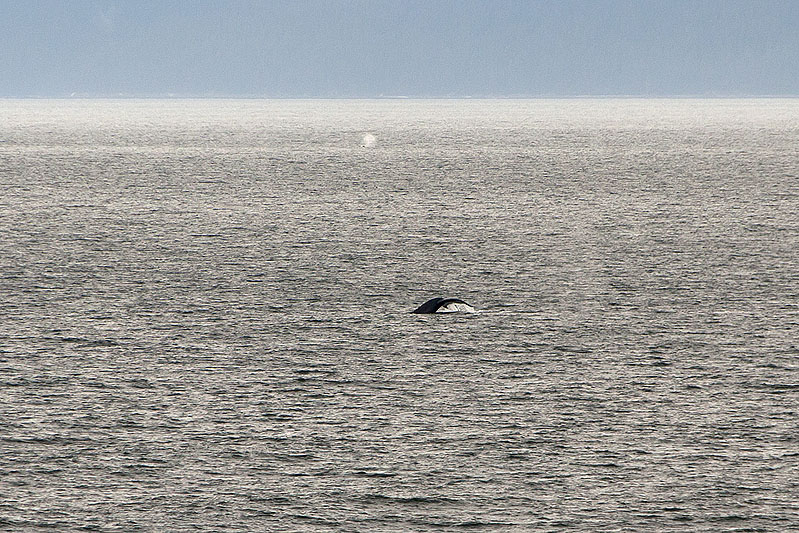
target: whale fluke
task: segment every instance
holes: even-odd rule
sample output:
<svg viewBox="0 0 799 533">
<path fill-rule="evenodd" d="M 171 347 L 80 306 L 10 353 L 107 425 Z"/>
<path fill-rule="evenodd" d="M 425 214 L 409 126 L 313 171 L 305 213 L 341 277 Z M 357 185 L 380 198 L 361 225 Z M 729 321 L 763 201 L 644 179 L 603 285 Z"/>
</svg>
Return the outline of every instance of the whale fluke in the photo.
<svg viewBox="0 0 799 533">
<path fill-rule="evenodd" d="M 445 313 L 457 312 L 461 311 L 466 312 L 475 312 L 474 308 L 462 300 L 457 298 L 434 298 L 429 300 L 417 308 L 413 313 L 420 314 Z"/>
</svg>

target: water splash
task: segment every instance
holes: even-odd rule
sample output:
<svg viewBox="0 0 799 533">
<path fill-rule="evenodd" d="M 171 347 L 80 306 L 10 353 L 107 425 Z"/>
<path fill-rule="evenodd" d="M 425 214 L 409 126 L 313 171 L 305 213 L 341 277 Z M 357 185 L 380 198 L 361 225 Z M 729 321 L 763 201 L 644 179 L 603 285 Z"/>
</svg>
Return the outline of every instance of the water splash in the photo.
<svg viewBox="0 0 799 533">
<path fill-rule="evenodd" d="M 373 134 L 367 133 L 362 136 L 361 142 L 361 146 L 366 148 L 370 148 L 376 145 L 377 139 Z"/>
</svg>

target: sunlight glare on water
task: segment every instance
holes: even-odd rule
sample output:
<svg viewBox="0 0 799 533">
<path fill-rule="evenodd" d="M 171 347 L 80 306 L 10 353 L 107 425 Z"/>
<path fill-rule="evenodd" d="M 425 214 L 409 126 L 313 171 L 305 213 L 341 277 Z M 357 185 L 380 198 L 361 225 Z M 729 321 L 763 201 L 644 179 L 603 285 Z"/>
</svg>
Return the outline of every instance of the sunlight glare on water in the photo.
<svg viewBox="0 0 799 533">
<path fill-rule="evenodd" d="M 242 100 L 0 101 L 0 529 L 192 530 L 397 531 L 460 528 L 565 531 L 739 530 L 782 531 L 799 526 L 799 456 L 797 452 L 799 251 L 799 101 L 783 100 L 277 101 Z M 480 313 L 410 314 L 434 296 L 463 298 Z"/>
</svg>

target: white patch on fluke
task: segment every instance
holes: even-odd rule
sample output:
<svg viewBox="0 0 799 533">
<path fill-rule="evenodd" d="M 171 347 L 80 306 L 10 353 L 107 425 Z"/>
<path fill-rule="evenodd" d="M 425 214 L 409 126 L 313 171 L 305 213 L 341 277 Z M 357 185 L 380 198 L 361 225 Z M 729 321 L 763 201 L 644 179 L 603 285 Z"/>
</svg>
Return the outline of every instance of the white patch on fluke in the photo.
<svg viewBox="0 0 799 533">
<path fill-rule="evenodd" d="M 465 303 L 452 302 L 438 308 L 435 313 L 446 313 L 461 312 L 476 313 L 475 309 L 471 306 Z"/>
<path fill-rule="evenodd" d="M 361 146 L 366 148 L 370 148 L 374 146 L 376 144 L 377 140 L 377 138 L 372 134 L 368 133 L 363 135 L 361 142 Z"/>
</svg>

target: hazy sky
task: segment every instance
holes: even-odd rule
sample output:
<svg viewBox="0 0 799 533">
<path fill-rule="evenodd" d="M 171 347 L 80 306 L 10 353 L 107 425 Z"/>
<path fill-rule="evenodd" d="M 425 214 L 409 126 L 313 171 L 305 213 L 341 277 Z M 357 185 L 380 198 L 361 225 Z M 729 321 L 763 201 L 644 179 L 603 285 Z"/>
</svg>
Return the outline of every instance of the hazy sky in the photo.
<svg viewBox="0 0 799 533">
<path fill-rule="evenodd" d="M 799 0 L 590 0 L 510 1 L 365 0 L 339 1 L 0 0 L 0 96 L 139 95 L 318 97 L 366 97 L 383 95 L 440 96 L 705 95 L 799 95 Z"/>
</svg>

